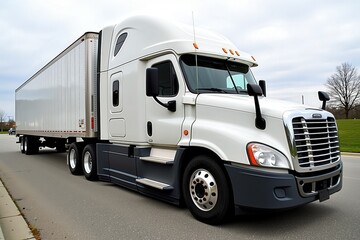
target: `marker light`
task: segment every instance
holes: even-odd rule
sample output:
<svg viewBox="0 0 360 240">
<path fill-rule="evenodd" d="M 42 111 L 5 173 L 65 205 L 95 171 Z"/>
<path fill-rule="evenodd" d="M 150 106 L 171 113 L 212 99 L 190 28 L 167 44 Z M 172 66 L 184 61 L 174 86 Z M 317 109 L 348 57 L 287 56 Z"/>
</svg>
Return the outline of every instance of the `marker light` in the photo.
<svg viewBox="0 0 360 240">
<path fill-rule="evenodd" d="M 255 56 L 251 56 L 251 58 L 255 61 L 257 60 L 253 57 Z"/>
<path fill-rule="evenodd" d="M 94 117 L 91 117 L 91 129 L 94 129 L 95 127 L 95 122 Z"/>
<path fill-rule="evenodd" d="M 229 52 L 224 48 L 222 48 L 223 52 L 227 54 Z"/>
<path fill-rule="evenodd" d="M 239 56 L 240 56 L 240 53 L 237 51 L 235 51 L 236 55 Z"/>
<path fill-rule="evenodd" d="M 232 54 L 230 55 L 234 55 L 234 53 L 232 49 L 229 49 L 229 52 Z"/>
<path fill-rule="evenodd" d="M 258 143 L 250 143 L 247 147 L 247 151 L 248 155 L 251 165 L 258 166 L 266 167 L 281 168 L 289 169 L 290 165 L 288 159 L 280 152 L 268 146 Z"/>
<path fill-rule="evenodd" d="M 194 42 L 193 45 L 195 49 L 199 49 L 197 43 Z"/>
</svg>

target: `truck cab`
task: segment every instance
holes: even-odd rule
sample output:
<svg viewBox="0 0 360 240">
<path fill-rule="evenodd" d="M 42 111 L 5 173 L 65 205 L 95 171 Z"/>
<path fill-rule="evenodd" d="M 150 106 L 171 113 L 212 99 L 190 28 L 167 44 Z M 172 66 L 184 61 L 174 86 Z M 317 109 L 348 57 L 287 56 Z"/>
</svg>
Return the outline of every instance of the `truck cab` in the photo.
<svg viewBox="0 0 360 240">
<path fill-rule="evenodd" d="M 126 20 L 120 24 L 103 29 L 101 33 L 101 56 L 99 76 L 100 98 L 100 138 L 111 144 L 97 148 L 103 155 L 98 158 L 110 160 L 98 169 L 99 177 L 122 184 L 147 194 L 177 203 L 183 199 L 194 216 L 202 221 L 213 223 L 221 221 L 232 211 L 239 213 L 246 209 L 281 209 L 295 207 L 318 199 L 322 201 L 341 189 L 342 167 L 335 118 L 325 110 L 269 99 L 264 96 L 265 86 L 259 87 L 251 71 L 258 64 L 253 56 L 241 51 L 222 35 L 203 29 L 195 29 L 195 37 L 192 27 L 166 22 L 160 19 L 144 17 L 135 17 Z M 132 164 L 124 164 L 119 157 L 111 157 L 119 150 L 136 159 Z M 119 148 L 118 150 L 108 150 L 109 146 Z"/>
</svg>

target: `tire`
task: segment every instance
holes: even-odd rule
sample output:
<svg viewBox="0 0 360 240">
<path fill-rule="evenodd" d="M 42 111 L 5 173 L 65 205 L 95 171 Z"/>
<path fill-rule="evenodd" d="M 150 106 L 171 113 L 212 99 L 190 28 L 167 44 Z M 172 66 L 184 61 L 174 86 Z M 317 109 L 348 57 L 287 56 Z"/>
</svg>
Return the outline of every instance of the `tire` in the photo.
<svg viewBox="0 0 360 240">
<path fill-rule="evenodd" d="M 95 150 L 95 145 L 93 144 L 87 144 L 83 151 L 82 158 L 82 162 L 83 172 L 86 179 L 90 181 L 93 181 L 98 179 L 97 172 L 97 166 Z"/>
<path fill-rule="evenodd" d="M 24 152 L 26 155 L 30 155 L 38 153 L 39 149 L 39 139 L 37 137 L 27 136 L 23 136 L 24 142 Z"/>
<path fill-rule="evenodd" d="M 30 154 L 29 153 L 29 151 L 28 147 L 29 149 L 28 137 L 27 136 L 23 136 L 23 141 L 24 139 L 23 144 L 24 150 L 23 150 L 26 155 Z"/>
<path fill-rule="evenodd" d="M 233 201 L 231 189 L 228 187 L 230 186 L 222 168 L 217 163 L 212 157 L 201 155 L 192 159 L 186 167 L 184 173 L 182 185 L 184 200 L 189 210 L 195 218 L 207 224 L 216 225 L 222 223 L 233 215 Z"/>
<path fill-rule="evenodd" d="M 20 147 L 20 151 L 23 155 L 25 153 L 24 144 L 24 137 L 22 136 L 19 137 Z"/>
<path fill-rule="evenodd" d="M 70 145 L 69 150 L 67 154 L 67 161 L 70 172 L 74 175 L 81 175 L 82 173 L 82 152 L 84 144 L 83 143 L 79 143 L 75 142 Z"/>
</svg>

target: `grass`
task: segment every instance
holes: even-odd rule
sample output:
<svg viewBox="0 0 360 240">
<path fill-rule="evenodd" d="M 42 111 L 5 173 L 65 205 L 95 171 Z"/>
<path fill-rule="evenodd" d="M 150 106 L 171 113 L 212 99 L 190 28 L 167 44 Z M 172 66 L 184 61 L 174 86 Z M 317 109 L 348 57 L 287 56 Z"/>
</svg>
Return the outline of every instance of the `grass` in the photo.
<svg viewBox="0 0 360 240">
<path fill-rule="evenodd" d="M 340 120 L 337 120 L 338 127 L 339 131 L 340 145 L 340 150 L 343 152 L 353 152 L 360 153 L 360 119 L 344 119 Z"/>
<path fill-rule="evenodd" d="M 8 131 L 5 131 L 1 132 L 0 130 L 0 134 L 9 134 Z"/>
</svg>

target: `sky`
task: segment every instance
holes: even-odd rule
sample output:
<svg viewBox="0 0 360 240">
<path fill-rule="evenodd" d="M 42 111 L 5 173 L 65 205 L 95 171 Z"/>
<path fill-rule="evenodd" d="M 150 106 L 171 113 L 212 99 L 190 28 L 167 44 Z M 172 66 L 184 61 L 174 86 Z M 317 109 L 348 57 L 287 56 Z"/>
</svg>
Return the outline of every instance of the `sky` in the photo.
<svg viewBox="0 0 360 240">
<path fill-rule="evenodd" d="M 306 104 L 317 108 L 321 105 L 317 98 L 317 90 L 326 91 L 326 79 L 334 74 L 338 66 L 345 61 L 360 69 L 360 0 L 301 0 L 183 0 L 179 1 L 163 0 L 101 0 L 2 0 L 0 6 L 0 110 L 5 111 L 7 118 L 15 119 L 15 89 L 28 79 L 85 32 L 90 31 L 100 31 L 103 27 L 119 23 L 128 16 L 145 14 L 159 16 L 187 24 L 193 24 L 192 15 L 196 26 L 218 32 L 229 38 L 242 51 L 252 53 L 260 65 L 252 70 L 257 80 L 263 79 L 267 81 L 267 91 L 268 97 L 300 103 L 303 95 Z"/>
</svg>

